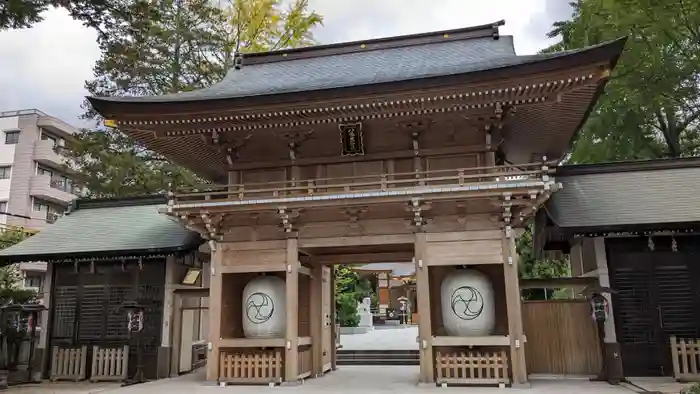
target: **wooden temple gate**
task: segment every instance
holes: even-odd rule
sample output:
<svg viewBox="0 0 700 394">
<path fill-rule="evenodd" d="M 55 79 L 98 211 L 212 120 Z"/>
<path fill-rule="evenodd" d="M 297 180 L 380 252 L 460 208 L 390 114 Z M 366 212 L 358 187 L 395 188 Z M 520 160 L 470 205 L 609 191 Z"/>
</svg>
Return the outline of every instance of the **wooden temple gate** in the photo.
<svg viewBox="0 0 700 394">
<path fill-rule="evenodd" d="M 236 56 L 236 66 L 223 81 L 211 88 L 161 97 L 89 98 L 96 111 L 139 142 L 215 182 L 171 191 L 166 212 L 208 239 L 212 255 L 209 308 L 211 349 L 206 378 L 219 382 L 262 383 L 295 382 L 306 377 L 320 376 L 334 368 L 332 280 L 328 265 L 412 260 L 416 268 L 421 382 L 458 383 L 527 383 L 527 377 L 515 241 L 516 231 L 558 187 L 550 169 L 566 152 L 571 140 L 608 77 L 625 41 L 621 40 L 571 53 L 520 58 L 513 52 L 512 37 L 499 35 L 501 22 L 463 29 L 344 44 Z M 440 281 L 458 266 L 478 268 L 493 283 L 498 320 L 490 336 L 447 336 L 439 306 L 451 300 L 441 299 Z M 268 338 L 247 338 L 241 328 L 244 288 L 262 274 L 284 280 L 284 333 Z"/>
</svg>

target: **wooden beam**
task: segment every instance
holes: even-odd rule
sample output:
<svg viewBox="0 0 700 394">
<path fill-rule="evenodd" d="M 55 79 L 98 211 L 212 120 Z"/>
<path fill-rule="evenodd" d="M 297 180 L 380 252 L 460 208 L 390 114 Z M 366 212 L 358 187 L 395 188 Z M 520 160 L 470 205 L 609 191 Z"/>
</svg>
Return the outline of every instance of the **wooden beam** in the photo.
<svg viewBox="0 0 700 394">
<path fill-rule="evenodd" d="M 527 384 L 527 376 L 522 317 L 522 309 L 520 291 L 518 277 L 518 263 L 519 257 L 517 253 L 514 233 L 510 227 L 506 227 L 503 234 L 502 243 L 504 259 L 503 265 L 506 299 L 507 318 L 509 327 L 510 349 L 513 383 L 523 385 Z"/>
<path fill-rule="evenodd" d="M 414 246 L 415 259 L 417 302 L 417 307 L 420 314 L 419 329 L 420 376 L 420 382 L 425 383 L 432 383 L 435 381 L 434 374 L 434 358 L 432 344 L 432 327 L 430 309 L 430 295 L 429 280 L 426 249 L 427 249 L 426 233 L 418 232 L 414 236 L 415 242 Z"/>
<path fill-rule="evenodd" d="M 298 270 L 299 274 L 309 276 L 309 277 L 313 276 L 312 273 L 311 268 L 303 266 L 299 265 L 301 266 L 298 266 Z"/>
<path fill-rule="evenodd" d="M 221 328 L 222 280 L 222 274 L 218 270 L 222 267 L 223 251 L 220 247 L 217 247 L 212 251 L 210 287 L 209 310 L 208 316 L 209 318 L 209 333 L 208 337 L 211 345 L 211 350 L 208 356 L 207 367 L 207 380 L 212 381 L 216 381 L 220 378 L 219 373 L 219 352 L 221 336 Z M 216 246 L 220 246 L 217 242 Z"/>
<path fill-rule="evenodd" d="M 388 235 L 366 236 L 344 237 L 316 238 L 299 239 L 299 246 L 303 248 L 312 248 L 352 246 L 380 245 L 395 244 L 412 244 L 414 241 L 414 236 L 411 234 L 407 234 L 403 235 Z"/>
<path fill-rule="evenodd" d="M 286 273 L 286 333 L 285 356 L 284 364 L 285 368 L 284 382 L 296 382 L 298 375 L 298 346 L 299 342 L 298 333 L 298 316 L 299 272 L 298 249 L 298 239 L 290 236 L 286 241 L 286 262 L 287 266 Z"/>
<path fill-rule="evenodd" d="M 547 288 L 560 288 L 583 287 L 596 285 L 598 282 L 598 277 L 575 277 L 571 278 L 563 278 L 541 279 L 526 279 L 520 280 L 520 289 Z"/>
<path fill-rule="evenodd" d="M 318 262 L 324 265 L 339 264 L 367 264 L 383 262 L 410 262 L 413 258 L 413 252 L 394 252 L 390 253 L 372 253 L 350 254 L 326 255 L 318 255 L 311 258 L 301 257 L 301 261 L 305 263 L 311 263 Z"/>
<path fill-rule="evenodd" d="M 309 296 L 310 310 L 310 330 L 312 345 L 312 376 L 320 376 L 323 372 L 323 326 L 324 322 L 323 311 L 323 296 L 322 292 L 323 280 L 323 266 L 318 265 L 313 268 L 310 280 L 310 292 Z"/>
<path fill-rule="evenodd" d="M 289 159 L 262 162 L 242 163 L 234 163 L 231 168 L 237 170 L 243 170 L 275 168 L 297 166 L 321 165 L 347 163 L 357 161 L 357 157 L 347 156 L 332 156 L 328 157 L 308 158 L 298 158 L 293 161 Z M 417 153 L 421 156 L 434 156 L 488 152 L 489 150 L 486 145 L 471 145 L 466 146 L 424 149 L 419 149 Z M 407 158 L 413 158 L 416 153 L 414 150 L 397 151 L 365 154 L 362 158 L 364 160 L 385 160 Z"/>
<path fill-rule="evenodd" d="M 330 269 L 330 290 L 331 294 L 330 311 L 330 319 L 331 341 L 331 370 L 335 371 L 337 368 L 337 354 L 336 337 L 341 334 L 336 330 L 336 320 L 335 318 L 336 314 L 335 291 L 335 281 L 336 281 L 334 268 L 332 266 Z"/>
</svg>

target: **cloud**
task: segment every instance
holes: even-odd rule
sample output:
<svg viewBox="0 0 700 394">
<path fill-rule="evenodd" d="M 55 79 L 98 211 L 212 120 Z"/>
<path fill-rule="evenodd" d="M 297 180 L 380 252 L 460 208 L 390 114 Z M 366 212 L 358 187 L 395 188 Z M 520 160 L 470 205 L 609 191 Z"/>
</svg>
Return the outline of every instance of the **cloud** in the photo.
<svg viewBox="0 0 700 394">
<path fill-rule="evenodd" d="M 544 36 L 553 21 L 566 18 L 571 12 L 566 0 L 324 0 L 310 0 L 310 6 L 325 17 L 324 26 L 317 30 L 316 37 L 321 43 L 329 43 L 449 29 L 483 24 L 505 19 L 507 24 L 501 28 L 502 34 L 514 35 L 516 50 L 519 54 L 532 54 L 553 42 Z M 100 55 L 96 42 L 96 34 L 70 18 L 64 10 L 56 9 L 46 13 L 46 20 L 30 29 L 0 32 L 0 111 L 33 108 L 39 109 L 77 125 L 83 124 L 77 119 L 82 112 L 80 106 L 85 95 L 84 81 L 91 78 L 93 65 Z"/>
<path fill-rule="evenodd" d="M 96 34 L 75 21 L 62 9 L 55 9 L 47 12 L 45 21 L 30 29 L 4 31 L 0 32 L 0 93 L 0 111 L 36 108 L 74 124 L 78 124 L 78 117 L 82 112 L 80 107 L 85 91 L 83 87 L 84 81 L 92 75 L 92 67 L 100 54 L 96 42 Z"/>
</svg>

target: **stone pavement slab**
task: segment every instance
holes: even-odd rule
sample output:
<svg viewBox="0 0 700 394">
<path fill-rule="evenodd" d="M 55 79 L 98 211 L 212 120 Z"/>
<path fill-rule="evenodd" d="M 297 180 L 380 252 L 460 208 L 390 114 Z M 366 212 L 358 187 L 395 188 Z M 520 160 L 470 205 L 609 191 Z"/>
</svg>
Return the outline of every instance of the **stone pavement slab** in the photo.
<svg viewBox="0 0 700 394">
<path fill-rule="evenodd" d="M 418 350 L 418 344 L 416 339 L 418 336 L 418 326 L 376 326 L 375 330 L 362 334 L 344 334 L 340 335 L 340 342 L 343 350 Z"/>
<path fill-rule="evenodd" d="M 177 394 L 298 394 L 389 394 L 446 394 L 450 393 L 489 394 L 520 393 L 545 394 L 630 394 L 634 392 L 623 387 L 597 382 L 593 383 L 583 379 L 573 380 L 538 380 L 533 382 L 530 388 L 512 388 L 506 389 L 471 387 L 467 389 L 463 387 L 418 387 L 416 383 L 419 370 L 417 366 L 343 366 L 333 373 L 318 379 L 311 379 L 300 385 L 289 387 L 247 386 L 236 386 L 220 387 L 204 381 L 202 371 L 176 378 L 109 390 L 106 394 L 154 394 L 158 393 Z"/>
<path fill-rule="evenodd" d="M 75 382 L 56 382 L 52 383 L 47 381 L 46 382 L 39 384 L 12 386 L 5 392 L 9 394 L 96 394 L 115 389 L 121 388 L 120 383 L 103 383 Z"/>
</svg>

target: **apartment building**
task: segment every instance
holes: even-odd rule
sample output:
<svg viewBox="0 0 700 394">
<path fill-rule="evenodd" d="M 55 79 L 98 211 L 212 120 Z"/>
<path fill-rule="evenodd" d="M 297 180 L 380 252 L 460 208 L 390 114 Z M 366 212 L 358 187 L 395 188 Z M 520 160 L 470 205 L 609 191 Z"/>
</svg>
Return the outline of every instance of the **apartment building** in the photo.
<svg viewBox="0 0 700 394">
<path fill-rule="evenodd" d="M 74 183 L 71 172 L 66 165 L 68 159 L 65 155 L 66 143 L 78 130 L 65 122 L 35 109 L 0 112 L 0 213 L 0 229 L 19 227 L 38 231 L 56 221 L 80 192 L 78 186 Z M 23 287 L 41 288 L 46 269 L 46 263 L 41 262 L 21 263 L 19 267 L 23 277 Z"/>
</svg>

